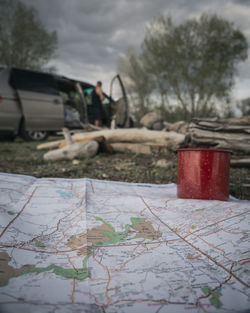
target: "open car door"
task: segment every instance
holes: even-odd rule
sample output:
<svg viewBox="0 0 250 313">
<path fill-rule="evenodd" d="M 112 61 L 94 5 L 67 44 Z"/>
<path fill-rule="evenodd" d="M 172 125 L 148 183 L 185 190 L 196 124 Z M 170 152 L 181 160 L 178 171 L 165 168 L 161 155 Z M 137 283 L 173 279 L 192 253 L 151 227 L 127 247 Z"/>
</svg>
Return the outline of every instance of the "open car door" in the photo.
<svg viewBox="0 0 250 313">
<path fill-rule="evenodd" d="M 63 127 L 64 123 L 64 111 L 62 98 L 60 97 L 56 83 L 52 75 L 49 74 L 18 69 L 12 69 L 10 83 L 15 89 L 20 102 L 24 118 L 24 126 L 26 131 L 44 130 L 48 131 L 53 130 L 57 130 Z"/>
<path fill-rule="evenodd" d="M 129 127 L 129 111 L 128 100 L 127 98 L 125 89 L 122 81 L 120 75 L 116 75 L 112 80 L 110 86 L 110 97 L 115 101 L 112 105 L 112 110 L 115 123 L 117 127 Z"/>
</svg>

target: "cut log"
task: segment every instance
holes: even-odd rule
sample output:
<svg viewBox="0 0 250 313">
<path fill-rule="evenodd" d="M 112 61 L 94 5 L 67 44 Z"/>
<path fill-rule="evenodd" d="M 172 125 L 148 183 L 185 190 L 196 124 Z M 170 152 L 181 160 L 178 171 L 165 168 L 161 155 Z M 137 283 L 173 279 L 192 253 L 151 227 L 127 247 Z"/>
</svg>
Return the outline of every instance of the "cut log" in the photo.
<svg viewBox="0 0 250 313">
<path fill-rule="evenodd" d="M 180 121 L 176 122 L 170 125 L 169 130 L 172 131 L 183 134 L 186 134 L 188 127 L 188 123 L 184 121 Z"/>
<path fill-rule="evenodd" d="M 196 118 L 192 119 L 192 124 L 191 122 L 190 127 L 197 127 L 195 128 L 211 131 L 222 132 L 226 132 L 231 133 L 229 132 L 240 133 L 250 133 L 250 116 L 243 116 L 245 117 L 237 118 L 222 119 L 214 118 L 208 119 L 200 118 Z"/>
<path fill-rule="evenodd" d="M 149 154 L 151 153 L 150 146 L 144 145 L 146 144 L 142 144 L 136 143 L 138 144 L 128 143 L 114 143 L 110 145 L 112 146 L 112 147 L 115 152 L 132 152 L 138 154 Z"/>
<path fill-rule="evenodd" d="M 233 151 L 233 156 L 231 160 L 231 166 L 236 167 L 250 167 L 250 116 L 244 116 L 246 117 L 238 118 L 223 119 L 213 118 L 207 119 L 197 118 L 193 119 L 189 126 L 188 130 L 183 147 L 197 147 L 201 148 L 203 147 L 210 148 L 227 149 Z"/>
<path fill-rule="evenodd" d="M 214 121 L 210 120 L 205 120 L 197 119 L 189 125 L 188 134 L 185 139 L 186 144 L 189 146 L 195 146 L 200 147 L 204 146 L 225 149 L 229 149 L 233 151 L 237 154 L 250 154 L 250 134 L 248 130 L 249 125 L 242 125 L 235 123 L 235 125 L 226 125 L 224 119 L 220 126 L 218 125 L 220 124 L 219 120 Z M 243 120 L 245 123 L 246 119 Z"/>
<path fill-rule="evenodd" d="M 67 128 L 63 128 L 63 134 L 65 138 L 65 147 L 50 151 L 44 154 L 43 158 L 46 160 L 58 160 L 67 159 L 72 160 L 76 158 L 94 157 L 93 156 L 97 153 L 99 146 L 99 144 L 95 141 L 91 141 L 82 143 L 76 142 L 78 143 L 73 143 L 72 138 L 68 129 Z"/>
<path fill-rule="evenodd" d="M 115 143 L 111 144 L 112 147 L 115 152 L 130 152 L 138 154 L 145 154 L 149 155 L 156 154 L 165 154 L 165 155 L 169 152 L 169 148 L 166 146 L 154 144 L 144 143 Z"/>
<path fill-rule="evenodd" d="M 58 160 L 67 159 L 72 160 L 76 158 L 80 158 L 93 157 L 97 153 L 99 146 L 97 142 L 95 141 L 88 141 L 90 142 L 80 143 L 73 143 L 60 149 L 51 150 L 44 154 L 43 158 L 46 160 Z"/>
<path fill-rule="evenodd" d="M 230 165 L 233 167 L 250 167 L 250 158 L 243 158 L 241 159 L 233 159 L 230 161 Z"/>
<path fill-rule="evenodd" d="M 113 130 L 106 130 L 98 132 L 86 133 L 79 133 L 74 135 L 72 139 L 94 138 L 96 136 L 104 136 L 109 143 L 125 142 L 136 143 L 145 143 L 145 142 L 158 144 L 162 145 L 175 146 L 183 142 L 185 136 L 181 134 L 178 134 L 174 132 L 168 132 L 154 131 L 143 129 L 117 129 Z"/>
<path fill-rule="evenodd" d="M 163 120 L 162 116 L 161 116 L 155 112 L 149 112 L 142 117 L 140 121 L 140 124 L 149 129 L 160 130 L 163 128 Z M 154 128 L 156 127 L 160 127 L 158 129 Z"/>
<path fill-rule="evenodd" d="M 217 130 L 217 127 L 219 130 L 226 129 L 250 129 L 250 116 L 243 116 L 245 117 L 237 118 L 220 119 L 218 118 L 194 118 L 193 117 L 192 122 L 198 126 L 204 127 L 207 128 L 211 128 Z"/>
<path fill-rule="evenodd" d="M 93 141 L 93 140 L 99 143 L 100 149 L 101 152 L 108 153 L 112 154 L 113 152 L 112 146 L 107 142 L 104 136 L 98 136 L 98 137 L 82 139 L 77 139 L 73 141 L 74 143 L 77 142 L 86 142 Z M 58 147 L 58 148 L 62 148 L 66 146 L 67 145 L 65 140 L 61 141 Z"/>
<path fill-rule="evenodd" d="M 153 131 L 145 129 L 137 129 L 131 128 L 133 129 L 123 129 L 105 130 L 94 132 L 78 133 L 72 136 L 73 141 L 77 140 L 88 139 L 92 139 L 98 136 L 104 136 L 106 140 L 110 143 L 124 142 L 131 143 L 151 143 L 160 145 L 164 145 L 170 149 L 175 149 L 177 145 L 181 144 L 184 140 L 185 136 L 183 134 L 179 134 L 175 132 L 171 132 Z M 36 149 L 46 149 L 57 148 L 61 141 L 57 141 L 53 142 L 41 144 Z"/>
<path fill-rule="evenodd" d="M 72 138 L 68 129 L 67 128 L 63 128 L 63 130 L 62 128 L 63 134 L 65 138 L 65 146 L 68 145 L 68 146 L 72 144 L 73 142 Z"/>
<path fill-rule="evenodd" d="M 58 148 L 60 146 L 61 142 L 65 141 L 63 140 L 58 140 L 56 141 L 46 142 L 38 145 L 37 148 L 39 150 L 49 150 Z"/>
<path fill-rule="evenodd" d="M 224 133 L 213 131 L 209 131 L 200 129 L 190 126 L 189 131 L 189 135 L 190 145 L 203 146 L 210 146 L 215 148 L 228 149 L 245 153 L 250 155 L 250 134 L 242 133 L 230 133 L 222 132 Z"/>
</svg>

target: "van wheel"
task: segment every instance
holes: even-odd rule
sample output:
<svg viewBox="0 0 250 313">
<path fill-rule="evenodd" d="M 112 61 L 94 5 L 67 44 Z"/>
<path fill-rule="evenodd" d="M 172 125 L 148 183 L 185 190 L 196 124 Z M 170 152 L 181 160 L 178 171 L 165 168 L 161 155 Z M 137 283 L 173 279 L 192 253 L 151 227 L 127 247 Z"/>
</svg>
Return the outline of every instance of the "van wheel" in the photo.
<svg viewBox="0 0 250 313">
<path fill-rule="evenodd" d="M 24 127 L 22 127 L 20 133 L 23 139 L 27 141 L 42 141 L 48 138 L 48 132 L 46 131 L 26 131 Z"/>
</svg>

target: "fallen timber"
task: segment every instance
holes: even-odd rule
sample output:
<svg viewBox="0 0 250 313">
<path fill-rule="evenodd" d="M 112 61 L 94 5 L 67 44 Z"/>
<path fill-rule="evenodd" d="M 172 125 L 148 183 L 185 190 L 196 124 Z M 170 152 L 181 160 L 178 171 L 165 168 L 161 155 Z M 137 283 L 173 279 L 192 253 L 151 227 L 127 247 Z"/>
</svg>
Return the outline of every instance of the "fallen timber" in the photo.
<svg viewBox="0 0 250 313">
<path fill-rule="evenodd" d="M 97 142 L 98 141 L 91 140 L 93 141 L 77 142 L 73 142 L 72 138 L 68 129 L 64 127 L 63 132 L 65 139 L 65 146 L 46 152 L 43 157 L 46 160 L 51 160 L 53 161 L 65 159 L 72 160 L 76 158 L 92 157 L 95 156 L 98 150 L 99 146 Z"/>
<path fill-rule="evenodd" d="M 137 144 L 136 148 L 139 153 L 151 153 L 153 149 L 149 149 L 148 146 L 153 146 L 154 149 L 157 149 L 156 146 L 171 150 L 175 150 L 177 146 L 183 143 L 185 137 L 183 134 L 179 134 L 175 132 L 153 131 L 145 129 L 138 129 L 132 128 L 130 129 L 122 129 L 104 130 L 91 132 L 87 132 L 77 133 L 72 136 L 72 142 L 82 142 L 90 140 L 94 140 L 98 137 L 103 136 L 108 144 L 112 144 L 111 145 L 114 151 L 121 151 L 121 145 L 117 146 L 118 143 L 123 144 L 122 147 L 127 151 L 132 147 L 131 152 L 134 152 L 134 146 L 130 144 Z M 37 149 L 56 149 L 64 145 L 62 140 L 58 140 L 53 142 L 45 143 L 38 145 Z M 125 145 L 127 148 L 125 149 Z"/>
<path fill-rule="evenodd" d="M 185 138 L 184 147 L 203 147 L 219 149 L 228 149 L 232 151 L 232 158 L 231 165 L 233 166 L 250 167 L 250 116 L 246 116 L 241 118 L 235 118 L 223 119 L 213 118 L 209 119 L 197 118 L 193 119 L 188 128 L 188 132 Z"/>
</svg>

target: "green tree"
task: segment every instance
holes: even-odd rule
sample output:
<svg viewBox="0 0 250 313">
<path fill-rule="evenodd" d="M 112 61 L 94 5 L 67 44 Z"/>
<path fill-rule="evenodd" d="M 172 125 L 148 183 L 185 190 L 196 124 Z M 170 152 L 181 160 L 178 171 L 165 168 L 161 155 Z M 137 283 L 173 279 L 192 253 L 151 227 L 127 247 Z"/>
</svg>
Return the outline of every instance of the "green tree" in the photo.
<svg viewBox="0 0 250 313">
<path fill-rule="evenodd" d="M 250 98 L 245 98 L 247 99 L 244 99 L 240 101 L 237 103 L 237 107 L 240 111 L 242 116 L 249 115 L 250 115 Z"/>
<path fill-rule="evenodd" d="M 150 103 L 149 97 L 152 90 L 152 82 L 149 75 L 145 71 L 144 66 L 142 62 L 141 56 L 136 53 L 133 48 L 128 48 L 124 56 L 120 56 L 118 60 L 118 71 L 124 75 L 125 79 L 126 89 L 133 103 L 135 113 L 137 120 L 142 116 L 149 111 Z"/>
<path fill-rule="evenodd" d="M 39 20 L 37 11 L 33 7 L 28 6 L 17 0 L 0 0 L 0 10 L 1 14 L 0 23 L 0 64 L 7 66 L 12 66 L 21 68 L 36 69 L 42 69 L 44 65 L 46 65 L 53 55 L 57 45 L 57 37 L 56 32 L 48 32 Z"/>
<path fill-rule="evenodd" d="M 218 99 L 226 101 L 230 95 L 230 91 L 233 85 L 238 62 L 243 61 L 247 58 L 248 43 L 242 32 L 235 28 L 233 24 L 215 15 L 208 15 L 204 14 L 198 19 L 191 19 L 179 25 L 175 26 L 172 21 L 171 17 L 161 17 L 151 24 L 146 33 L 142 46 L 142 54 L 145 69 L 153 81 L 160 94 L 164 91 L 167 97 L 174 97 L 182 108 L 185 119 L 189 119 L 195 116 L 211 116 L 214 112 L 214 104 Z"/>
</svg>

